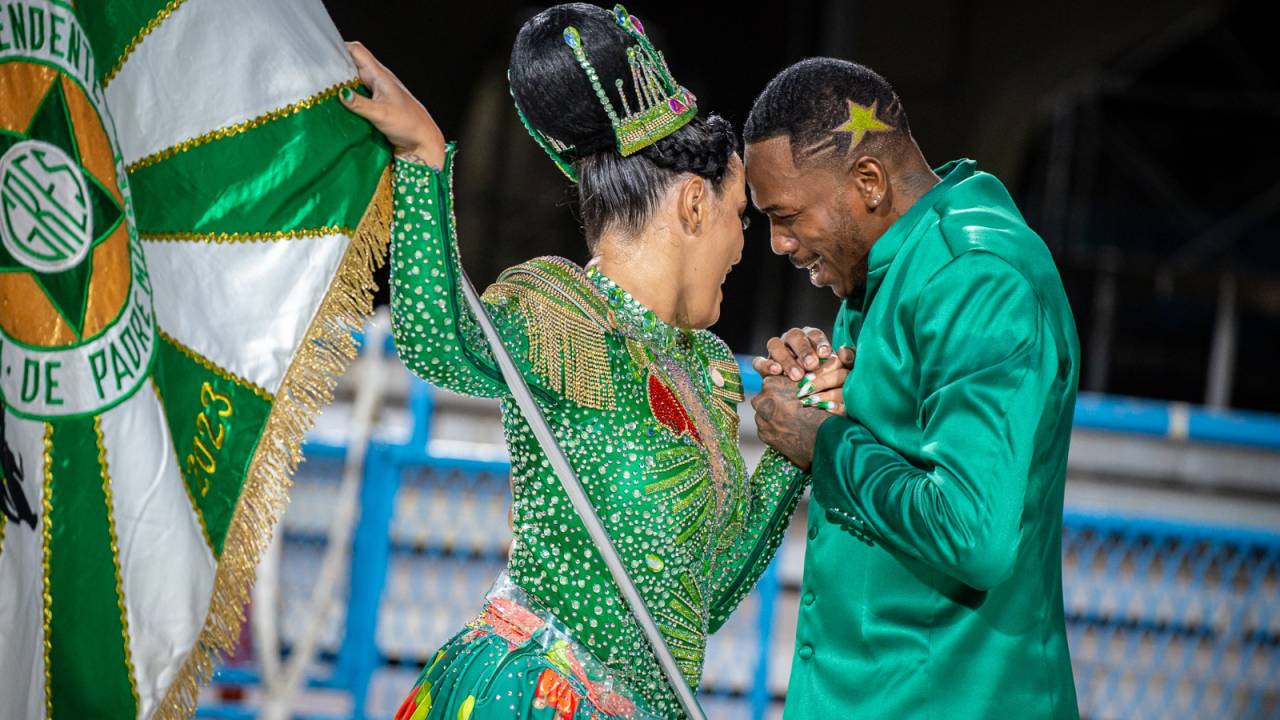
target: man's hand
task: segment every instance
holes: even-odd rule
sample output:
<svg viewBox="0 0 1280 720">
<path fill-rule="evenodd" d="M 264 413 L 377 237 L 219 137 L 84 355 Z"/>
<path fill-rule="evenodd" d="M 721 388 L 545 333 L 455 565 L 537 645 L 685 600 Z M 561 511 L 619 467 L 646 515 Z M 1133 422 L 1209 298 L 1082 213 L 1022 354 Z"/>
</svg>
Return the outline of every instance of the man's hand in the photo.
<svg viewBox="0 0 1280 720">
<path fill-rule="evenodd" d="M 793 463 L 806 471 L 811 467 L 818 428 L 831 414 L 824 410 L 805 406 L 797 395 L 797 384 L 777 376 L 765 376 L 760 394 L 751 400 L 756 413 L 757 434 L 761 441 L 779 451 Z"/>
<path fill-rule="evenodd" d="M 771 338 L 767 344 L 767 356 L 761 356 L 753 359 L 753 367 L 761 376 L 766 378 L 772 375 L 781 375 L 799 382 L 805 374 L 817 370 L 822 361 L 832 355 L 832 349 L 828 338 L 821 330 L 811 327 L 790 329 L 780 337 Z"/>
<path fill-rule="evenodd" d="M 856 354 L 852 347 L 840 347 L 835 355 L 824 358 L 818 370 L 804 375 L 799 383 L 797 394 L 805 406 L 823 409 L 834 415 L 845 415 L 845 408 L 843 394 L 843 387 L 853 367 Z"/>
</svg>

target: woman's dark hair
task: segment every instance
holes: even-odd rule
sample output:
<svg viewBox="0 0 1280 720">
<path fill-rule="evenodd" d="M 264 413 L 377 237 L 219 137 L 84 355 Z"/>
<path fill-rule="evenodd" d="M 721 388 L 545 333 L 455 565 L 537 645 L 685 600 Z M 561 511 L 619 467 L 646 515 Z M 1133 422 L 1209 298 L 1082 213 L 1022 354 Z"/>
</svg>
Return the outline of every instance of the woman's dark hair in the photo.
<svg viewBox="0 0 1280 720">
<path fill-rule="evenodd" d="M 637 43 L 616 23 L 612 12 L 588 3 L 559 4 L 541 12 L 522 25 L 513 47 L 510 62 L 510 85 L 517 104 L 535 129 L 575 149 L 563 154 L 573 164 L 578 176 L 578 203 L 589 247 L 593 249 L 600 235 L 610 226 L 628 234 L 641 230 L 662 195 L 683 172 L 693 173 L 709 180 L 716 191 L 720 190 L 732 155 L 737 151 L 737 139 L 730 122 L 719 116 L 697 117 L 671 135 L 625 158 L 617 150 L 613 127 L 583 69 L 563 39 L 563 29 L 571 24 L 579 30 L 586 54 L 618 115 L 625 113 L 614 82 L 621 77 L 633 108 L 635 104 L 626 48 Z"/>
</svg>

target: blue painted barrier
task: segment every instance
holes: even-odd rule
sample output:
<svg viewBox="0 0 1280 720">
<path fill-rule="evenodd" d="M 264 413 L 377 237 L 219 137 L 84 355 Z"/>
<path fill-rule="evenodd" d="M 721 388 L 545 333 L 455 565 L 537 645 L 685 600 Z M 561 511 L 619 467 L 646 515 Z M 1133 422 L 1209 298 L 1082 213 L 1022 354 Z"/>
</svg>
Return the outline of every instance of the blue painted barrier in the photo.
<svg viewBox="0 0 1280 720">
<path fill-rule="evenodd" d="M 1280 534 L 1239 528 L 1202 526 L 1160 519 L 1089 513 L 1068 508 L 1064 515 L 1064 588 L 1082 711 L 1095 716 L 1260 716 L 1280 712 L 1275 690 L 1254 676 L 1280 678 Z M 490 478 L 485 494 L 504 487 L 510 467 L 504 462 L 432 456 L 427 449 L 434 409 L 432 388 L 411 377 L 407 402 L 415 424 L 405 444 L 372 443 L 366 458 L 360 515 L 354 535 L 342 633 L 331 675 L 310 679 L 310 686 L 340 689 L 350 694 L 352 719 L 372 717 L 370 692 L 375 676 L 393 667 L 380 645 L 380 623 L 387 608 L 390 566 L 409 557 L 473 567 L 482 575 L 503 561 L 501 551 L 429 547 L 396 539 L 396 514 L 408 489 L 439 488 L 420 478 L 446 478 L 459 508 L 478 497 L 462 478 Z M 1272 449 L 1280 448 L 1280 418 L 1259 413 L 1219 412 L 1167 403 L 1081 394 L 1075 417 L 1076 427 Z M 774 561 L 755 590 L 756 617 L 748 619 L 756 655 L 750 658 L 750 680 L 737 689 L 711 688 L 708 699 L 729 700 L 755 720 L 779 701 L 770 655 L 780 594 L 786 592 Z M 1134 658 L 1142 648 L 1177 657 L 1182 666 L 1167 668 L 1154 661 L 1136 670 L 1147 685 L 1119 682 L 1117 672 L 1134 673 Z M 303 448 L 309 460 L 337 463 L 346 455 L 343 445 L 310 441 Z M 198 717 L 236 719 L 254 717 L 253 713 L 233 704 L 201 706 Z M 214 679 L 218 685 L 254 685 L 258 675 L 242 668 L 222 668 Z M 746 391 L 757 392 L 761 380 L 740 357 Z M 1196 657 L 1214 658 L 1218 665 L 1197 678 Z M 409 657 L 402 691 L 407 694 L 419 657 Z M 1230 665 L 1243 654 L 1257 659 L 1262 668 Z M 479 596 L 465 595 L 460 601 L 478 607 Z"/>
</svg>

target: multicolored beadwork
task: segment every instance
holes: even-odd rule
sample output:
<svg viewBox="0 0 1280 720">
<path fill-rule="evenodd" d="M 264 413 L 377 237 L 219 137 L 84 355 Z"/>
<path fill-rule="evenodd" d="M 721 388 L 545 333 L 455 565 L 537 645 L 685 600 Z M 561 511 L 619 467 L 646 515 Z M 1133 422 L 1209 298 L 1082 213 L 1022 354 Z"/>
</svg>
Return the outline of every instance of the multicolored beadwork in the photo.
<svg viewBox="0 0 1280 720">
<path fill-rule="evenodd" d="M 627 12 L 620 3 L 613 8 L 616 23 L 637 41 L 637 45 L 628 49 L 628 62 L 632 70 L 633 89 L 638 101 L 635 113 L 629 112 L 622 122 L 614 125 L 620 153 L 625 157 L 670 135 L 695 117 L 697 113 L 696 96 L 674 80 L 662 52 L 657 50 L 645 33 L 641 20 Z"/>
<path fill-rule="evenodd" d="M 615 79 L 614 86 L 623 108 L 623 115 L 618 114 L 595 69 L 590 62 L 580 31 L 574 26 L 565 27 L 562 35 L 565 45 L 570 48 L 592 87 L 613 128 L 618 152 L 626 157 L 672 134 L 696 117 L 698 109 L 694 94 L 674 80 L 662 52 L 656 49 L 645 33 L 642 23 L 619 3 L 613 10 L 615 20 L 637 43 L 627 49 L 627 58 L 631 73 L 634 106 L 628 98 L 623 78 Z M 565 154 L 574 148 L 542 132 L 532 125 L 516 102 L 517 113 L 528 132 L 569 179 L 576 184 L 577 176 Z"/>
<path fill-rule="evenodd" d="M 510 83 L 510 70 L 507 74 L 509 90 L 519 118 L 526 130 L 535 141 L 553 161 L 565 176 L 573 183 L 578 183 L 578 177 L 575 169 L 564 157 L 563 153 L 573 149 L 573 145 L 567 145 L 539 131 L 528 119 L 520 107 Z"/>
</svg>

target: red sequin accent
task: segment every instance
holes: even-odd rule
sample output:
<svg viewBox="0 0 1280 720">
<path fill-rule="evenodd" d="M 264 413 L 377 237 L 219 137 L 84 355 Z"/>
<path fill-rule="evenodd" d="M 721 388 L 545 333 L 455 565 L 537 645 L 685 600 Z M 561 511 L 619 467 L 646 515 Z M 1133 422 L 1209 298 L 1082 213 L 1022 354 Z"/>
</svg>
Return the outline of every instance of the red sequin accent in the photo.
<svg viewBox="0 0 1280 720">
<path fill-rule="evenodd" d="M 579 697 L 575 692 L 568 680 L 552 669 L 548 668 L 543 670 L 538 679 L 535 690 L 534 703 L 535 708 L 551 707 L 556 711 L 554 716 L 556 720 L 571 720 L 576 712 L 579 702 Z"/>
<path fill-rule="evenodd" d="M 691 418 L 672 390 L 665 385 L 655 374 L 650 373 L 648 377 L 648 400 L 651 411 L 655 418 L 664 425 L 672 429 L 677 435 L 687 433 L 700 443 L 701 438 Z"/>
<path fill-rule="evenodd" d="M 569 650 L 566 654 L 573 675 L 587 689 L 587 699 L 594 704 L 596 708 L 607 715 L 629 718 L 635 714 L 636 707 L 631 700 L 590 680 L 581 661 Z"/>
</svg>

